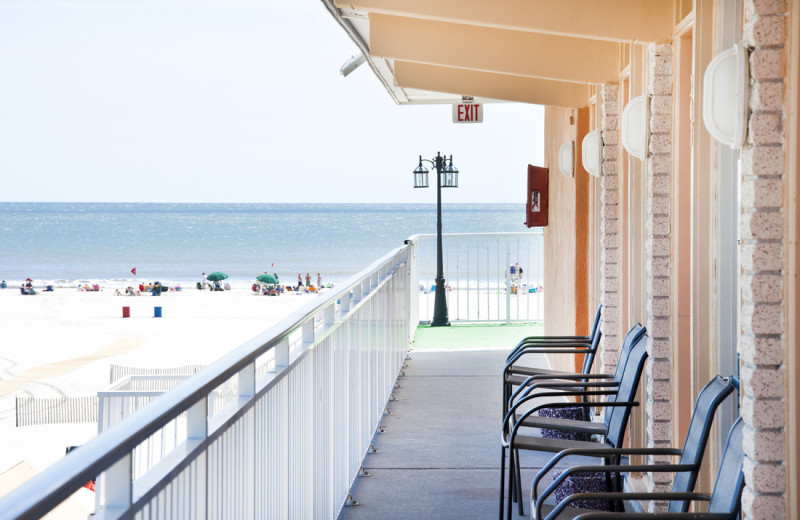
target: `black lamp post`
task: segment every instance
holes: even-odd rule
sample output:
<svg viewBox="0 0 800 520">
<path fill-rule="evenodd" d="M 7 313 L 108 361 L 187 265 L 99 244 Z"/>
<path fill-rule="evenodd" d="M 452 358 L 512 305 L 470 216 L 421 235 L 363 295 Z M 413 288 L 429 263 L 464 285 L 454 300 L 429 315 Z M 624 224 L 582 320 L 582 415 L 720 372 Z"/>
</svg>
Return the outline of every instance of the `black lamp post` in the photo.
<svg viewBox="0 0 800 520">
<path fill-rule="evenodd" d="M 458 169 L 453 166 L 452 154 L 449 159 L 449 165 L 447 159 L 438 152 L 434 160 L 419 158 L 419 165 L 414 171 L 414 188 L 428 188 L 428 169 L 422 165 L 423 161 L 429 162 L 436 168 L 437 174 L 437 275 L 435 281 L 435 299 L 433 319 L 430 326 L 450 326 L 445 291 L 445 281 L 443 273 L 442 234 L 441 201 L 441 188 L 458 187 Z"/>
</svg>

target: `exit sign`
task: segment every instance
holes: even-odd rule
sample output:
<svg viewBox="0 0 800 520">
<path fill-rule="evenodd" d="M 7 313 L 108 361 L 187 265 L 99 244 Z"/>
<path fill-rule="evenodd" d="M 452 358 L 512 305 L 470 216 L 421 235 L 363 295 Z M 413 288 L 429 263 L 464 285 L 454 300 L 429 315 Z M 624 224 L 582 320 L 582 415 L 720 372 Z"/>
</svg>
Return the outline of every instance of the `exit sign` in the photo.
<svg viewBox="0 0 800 520">
<path fill-rule="evenodd" d="M 468 103 L 455 104 L 453 105 L 452 116 L 453 123 L 481 123 L 483 120 L 483 104 L 467 102 Z"/>
</svg>

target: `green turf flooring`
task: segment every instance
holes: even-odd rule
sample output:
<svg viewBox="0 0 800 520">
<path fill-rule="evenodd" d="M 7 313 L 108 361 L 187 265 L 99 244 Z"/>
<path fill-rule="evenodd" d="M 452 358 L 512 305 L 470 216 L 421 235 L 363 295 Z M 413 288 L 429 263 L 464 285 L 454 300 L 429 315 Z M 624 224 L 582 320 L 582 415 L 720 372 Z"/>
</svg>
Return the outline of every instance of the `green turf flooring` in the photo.
<svg viewBox="0 0 800 520">
<path fill-rule="evenodd" d="M 418 326 L 411 348 L 418 349 L 467 348 L 514 347 L 523 337 L 543 335 L 543 322 L 530 322 L 528 323 L 496 324 L 464 324 L 441 327 Z"/>
</svg>

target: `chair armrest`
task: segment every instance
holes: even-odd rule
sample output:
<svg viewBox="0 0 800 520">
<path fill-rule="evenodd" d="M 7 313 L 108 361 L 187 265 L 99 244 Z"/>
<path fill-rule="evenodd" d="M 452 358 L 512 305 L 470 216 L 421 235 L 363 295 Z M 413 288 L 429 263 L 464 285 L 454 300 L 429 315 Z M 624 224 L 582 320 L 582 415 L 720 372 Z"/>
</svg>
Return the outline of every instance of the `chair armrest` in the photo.
<svg viewBox="0 0 800 520">
<path fill-rule="evenodd" d="M 720 520 L 737 520 L 738 514 L 718 513 L 699 513 L 695 512 L 679 513 L 666 513 L 626 513 L 623 515 L 626 520 Z M 573 520 L 619 520 L 620 513 L 592 512 L 576 516 Z"/>
<path fill-rule="evenodd" d="M 581 391 L 571 392 L 567 391 L 551 392 L 545 392 L 538 394 L 525 396 L 512 405 L 506 413 L 503 422 L 503 432 L 505 432 L 511 418 L 513 418 L 517 410 L 522 404 L 535 398 L 552 397 L 574 397 L 597 396 L 604 396 L 615 395 L 616 392 L 606 391 Z M 523 419 L 527 417 L 533 412 L 545 407 L 564 408 L 577 406 L 584 407 L 593 407 L 597 405 L 603 404 L 603 402 L 588 403 L 582 402 L 562 402 L 554 403 L 552 402 L 535 407 L 522 415 Z M 613 403 L 607 403 L 606 404 L 613 405 Z"/>
<path fill-rule="evenodd" d="M 573 466 L 566 469 L 557 477 L 553 481 L 543 492 L 541 496 L 542 501 L 552 494 L 566 479 L 573 475 L 581 473 L 620 473 L 641 472 L 664 473 L 673 473 L 689 471 L 697 471 L 699 468 L 699 464 L 664 464 L 642 465 L 595 465 Z M 532 484 L 531 495 L 534 501 L 539 502 L 537 488 L 543 474 L 547 472 L 542 468 Z"/>
<path fill-rule="evenodd" d="M 525 389 L 522 393 L 521 397 L 532 395 L 536 396 L 541 394 L 532 394 L 533 391 L 539 389 L 557 389 L 561 388 L 568 389 L 578 392 L 582 389 L 601 388 L 607 389 L 610 395 L 616 395 L 618 390 L 611 390 L 618 387 L 619 383 L 615 381 L 587 382 L 560 382 L 556 380 L 551 380 L 554 382 L 548 382 L 536 383 L 526 387 L 522 385 L 517 390 L 512 398 L 518 394 L 520 390 Z"/>
<path fill-rule="evenodd" d="M 636 493 L 580 493 L 571 495 L 563 500 L 551 511 L 545 520 L 555 520 L 570 503 L 580 500 L 664 500 L 703 501 L 710 501 L 710 497 L 706 494 L 686 492 Z M 619 519 L 622 515 L 626 520 L 640 513 L 612 513 L 607 516 L 591 516 L 599 513 L 587 513 L 577 516 L 575 520 L 579 518 L 583 520 L 610 518 Z M 651 518 L 664 519 L 668 513 L 645 513 L 645 516 L 639 518 Z M 673 513 L 671 517 L 677 520 L 685 519 L 685 513 Z M 541 506 L 537 504 L 537 510 L 541 519 Z M 719 518 L 727 518 L 724 514 Z M 699 519 L 704 517 L 693 517 Z M 697 513 L 703 515 L 707 513 Z"/>
<path fill-rule="evenodd" d="M 625 455 L 655 455 L 678 456 L 682 455 L 683 451 L 677 448 L 620 448 L 598 447 L 596 448 L 572 448 L 560 451 L 547 462 L 540 470 L 534 480 L 532 486 L 532 495 L 535 502 L 537 500 L 538 490 L 538 485 L 544 476 L 552 470 L 560 461 L 569 456 L 590 456 L 607 459 L 614 457 L 619 457 Z M 659 467 L 668 468 L 674 466 L 671 464 L 663 464 Z"/>
<path fill-rule="evenodd" d="M 550 346 L 543 346 L 541 347 L 526 347 L 514 353 L 511 357 L 506 359 L 506 367 L 510 366 L 517 361 L 526 355 L 531 354 L 583 354 L 597 352 L 591 348 L 581 348 L 570 346 L 565 346 L 561 348 L 554 348 Z"/>
<path fill-rule="evenodd" d="M 537 381 L 552 381 L 556 382 L 567 381 L 572 381 L 585 382 L 590 379 L 611 379 L 612 376 L 604 374 L 583 374 L 561 375 L 555 375 L 542 374 L 538 375 L 533 375 L 528 377 L 511 396 L 510 401 L 512 401 L 521 392 L 525 391 L 526 396 L 529 392 L 524 390 L 530 385 L 535 386 Z M 506 373 L 508 374 L 514 374 L 513 368 Z"/>
<path fill-rule="evenodd" d="M 525 419 L 540 409 L 549 407 L 556 408 L 579 407 L 595 407 L 599 406 L 610 407 L 626 407 L 639 406 L 639 402 L 611 402 L 589 403 L 550 403 L 541 405 L 533 408 L 524 413 L 516 422 L 508 438 L 501 436 L 501 442 L 503 446 L 513 446 L 513 442 L 522 423 Z M 506 431 L 510 417 L 521 402 L 514 405 L 513 409 L 509 411 L 505 419 L 504 419 L 502 432 Z M 586 392 L 592 395 L 598 394 L 602 395 L 602 393 L 596 392 Z M 556 395 L 563 395 L 561 394 L 553 394 Z"/>
</svg>

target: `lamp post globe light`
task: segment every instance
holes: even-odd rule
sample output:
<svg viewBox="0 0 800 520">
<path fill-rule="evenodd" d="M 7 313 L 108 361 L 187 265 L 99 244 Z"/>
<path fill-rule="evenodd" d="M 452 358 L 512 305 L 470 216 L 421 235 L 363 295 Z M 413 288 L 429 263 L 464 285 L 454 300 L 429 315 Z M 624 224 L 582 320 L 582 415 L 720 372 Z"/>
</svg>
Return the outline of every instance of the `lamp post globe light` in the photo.
<svg viewBox="0 0 800 520">
<path fill-rule="evenodd" d="M 458 169 L 453 166 L 452 154 L 449 159 L 437 152 L 437 156 L 431 160 L 419 157 L 419 164 L 414 171 L 414 188 L 428 188 L 428 169 L 423 165 L 423 161 L 430 163 L 436 169 L 437 187 L 437 274 L 435 280 L 435 292 L 434 313 L 431 326 L 450 326 L 445 291 L 445 281 L 443 273 L 442 232 L 441 203 L 441 188 L 458 188 Z"/>
</svg>

